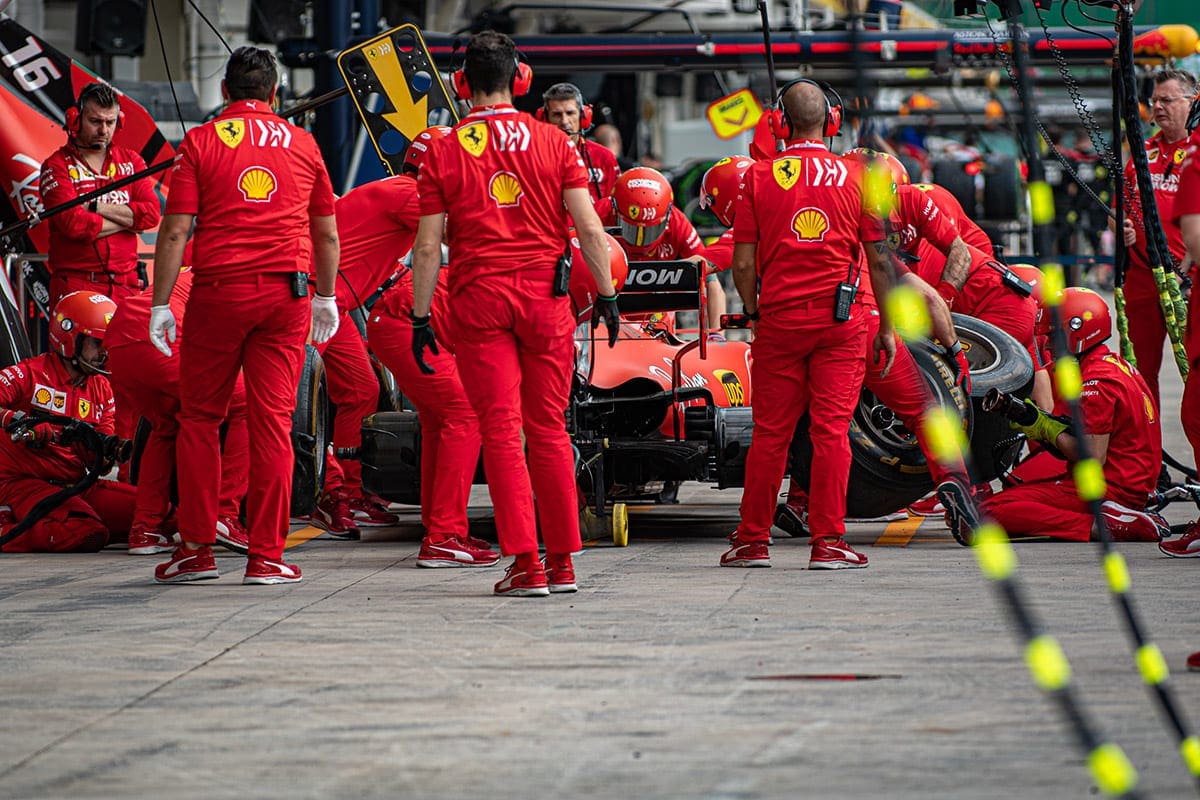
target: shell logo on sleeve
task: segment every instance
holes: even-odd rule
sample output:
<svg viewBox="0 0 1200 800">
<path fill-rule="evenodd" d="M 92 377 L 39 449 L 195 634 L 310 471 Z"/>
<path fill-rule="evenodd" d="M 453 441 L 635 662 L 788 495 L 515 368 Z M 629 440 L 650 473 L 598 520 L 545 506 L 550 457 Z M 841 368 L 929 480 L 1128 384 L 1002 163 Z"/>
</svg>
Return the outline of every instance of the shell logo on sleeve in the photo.
<svg viewBox="0 0 1200 800">
<path fill-rule="evenodd" d="M 238 178 L 238 187 L 247 202 L 269 202 L 277 188 L 277 182 L 275 177 L 269 169 L 259 166 L 252 166 L 244 170 Z"/>
<path fill-rule="evenodd" d="M 800 243 L 818 243 L 823 241 L 825 235 L 829 228 L 828 218 L 824 211 L 815 207 L 806 207 L 799 210 L 792 219 L 792 229 Z"/>
<path fill-rule="evenodd" d="M 523 188 L 515 175 L 507 172 L 497 172 L 489 182 L 489 194 L 499 207 L 509 207 L 519 205 L 520 199 L 524 192 Z"/>
</svg>

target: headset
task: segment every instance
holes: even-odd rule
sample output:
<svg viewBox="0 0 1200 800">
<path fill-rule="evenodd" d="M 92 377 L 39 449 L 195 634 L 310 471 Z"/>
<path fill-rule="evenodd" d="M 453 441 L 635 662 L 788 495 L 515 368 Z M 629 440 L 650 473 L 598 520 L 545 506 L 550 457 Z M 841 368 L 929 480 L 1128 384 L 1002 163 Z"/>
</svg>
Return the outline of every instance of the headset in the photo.
<svg viewBox="0 0 1200 800">
<path fill-rule="evenodd" d="M 825 112 L 822 135 L 825 139 L 837 136 L 840 131 L 843 113 L 843 100 L 834 88 L 828 83 L 807 78 L 799 78 L 787 82 L 778 92 L 775 103 L 775 107 L 768 111 L 771 132 L 778 139 L 785 140 L 790 139 L 793 133 L 791 121 L 782 105 L 783 97 L 791 87 L 803 83 L 814 85 L 821 89 L 825 99 Z"/>
<path fill-rule="evenodd" d="M 512 97 L 520 97 L 528 93 L 531 87 L 533 76 L 532 67 L 522 59 L 520 52 L 514 59 L 515 69 L 510 85 Z M 473 96 L 464 68 L 460 67 L 452 72 L 452 82 L 457 98 L 466 102 L 470 102 Z"/>
<path fill-rule="evenodd" d="M 112 88 L 105 84 L 97 82 L 93 82 L 88 84 L 81 90 L 75 105 L 67 108 L 65 112 L 64 129 L 73 139 L 81 133 L 81 114 L 86 103 L 97 98 L 104 89 Z M 119 95 L 118 94 L 118 114 L 115 128 L 120 129 L 123 125 L 126 116 L 120 108 Z"/>
<path fill-rule="evenodd" d="M 572 83 L 560 83 L 552 86 L 543 94 L 543 105 L 535 111 L 535 118 L 543 122 L 547 121 L 546 103 L 548 95 L 555 93 L 561 89 L 569 89 L 573 94 L 578 106 L 580 115 L 579 133 L 584 133 L 592 127 L 593 119 L 593 108 L 591 104 L 585 104 L 580 90 Z"/>
</svg>

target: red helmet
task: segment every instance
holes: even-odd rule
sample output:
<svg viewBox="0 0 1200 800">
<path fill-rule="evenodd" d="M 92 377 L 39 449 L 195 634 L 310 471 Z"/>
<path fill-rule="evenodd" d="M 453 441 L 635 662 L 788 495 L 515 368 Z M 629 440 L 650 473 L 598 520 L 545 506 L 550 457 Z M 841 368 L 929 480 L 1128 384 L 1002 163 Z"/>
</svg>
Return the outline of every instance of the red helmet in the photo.
<svg viewBox="0 0 1200 800">
<path fill-rule="evenodd" d="M 1112 332 L 1111 316 L 1105 300 L 1098 294 L 1090 289 L 1071 287 L 1064 290 L 1060 309 L 1069 351 L 1077 355 L 1081 354 L 1108 339 Z"/>
<path fill-rule="evenodd" d="M 74 359 L 78 353 L 79 337 L 86 335 L 102 341 L 117 306 L 108 296 L 88 291 L 75 291 L 62 296 L 54 307 L 50 316 L 49 337 L 52 348 L 65 358 Z"/>
<path fill-rule="evenodd" d="M 858 161 L 869 167 L 873 164 L 886 166 L 890 171 L 895 185 L 908 185 L 911 181 L 906 168 L 899 159 L 887 153 L 863 147 L 858 147 L 844 152 L 843 157 Z"/>
<path fill-rule="evenodd" d="M 1042 293 L 1043 274 L 1039 268 L 1030 264 L 1011 264 L 1009 269 L 1032 287 L 1031 297 L 1037 305 L 1037 310 L 1035 326 L 1035 333 L 1043 335 L 1049 332 L 1049 317 L 1044 312 Z"/>
<path fill-rule="evenodd" d="M 414 172 L 418 171 L 430 144 L 452 133 L 452 128 L 445 126 L 432 126 L 419 133 L 409 145 L 405 153 L 403 169 Z"/>
<path fill-rule="evenodd" d="M 617 180 L 613 192 L 621 236 L 627 243 L 639 247 L 649 246 L 658 240 L 665 231 L 669 220 L 673 196 L 671 185 L 661 173 L 651 168 L 637 167 L 624 172 Z"/>
<path fill-rule="evenodd" d="M 573 263 L 569 284 L 569 293 L 578 324 L 590 319 L 593 302 L 598 293 L 595 280 L 587 266 L 574 230 L 571 230 L 571 243 Z M 613 284 L 611 291 L 605 292 L 606 296 L 620 290 L 628 276 L 628 261 L 624 250 L 614 237 L 606 233 Z"/>
<path fill-rule="evenodd" d="M 736 155 L 723 158 L 710 167 L 703 176 L 700 190 L 699 205 L 701 209 L 709 209 L 722 225 L 728 228 L 733 226 L 735 204 L 741 189 L 744 175 L 753 162 L 748 156 Z"/>
</svg>

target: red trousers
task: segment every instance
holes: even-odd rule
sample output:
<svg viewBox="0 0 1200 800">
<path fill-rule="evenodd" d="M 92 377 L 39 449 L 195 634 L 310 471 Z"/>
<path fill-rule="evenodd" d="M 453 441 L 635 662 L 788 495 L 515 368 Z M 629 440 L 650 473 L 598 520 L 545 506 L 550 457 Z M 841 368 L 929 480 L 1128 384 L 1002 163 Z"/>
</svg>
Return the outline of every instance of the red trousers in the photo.
<svg viewBox="0 0 1200 800">
<path fill-rule="evenodd" d="M 287 274 L 248 275 L 208 282 L 197 275 L 186 309 L 183 340 L 180 349 L 180 409 L 176 453 L 180 503 L 177 515 L 182 539 L 199 544 L 213 543 L 220 504 L 221 469 L 219 427 L 226 416 L 240 370 L 244 375 L 250 449 L 250 476 L 246 504 L 251 557 L 280 560 L 288 532 L 294 458 L 291 436 L 292 417 L 311 315 L 310 300 L 293 296 Z"/>
<path fill-rule="evenodd" d="M 342 312 L 338 329 L 332 338 L 318 347 L 325 364 L 328 397 L 337 408 L 334 422 L 332 442 L 335 448 L 358 448 L 361 444 L 362 419 L 376 411 L 379 397 L 379 384 L 364 341 L 354 320 L 347 312 Z M 339 460 L 345 490 L 353 495 L 361 494 L 361 468 L 358 460 Z"/>
<path fill-rule="evenodd" d="M 1167 336 L 1166 325 L 1157 288 L 1152 274 L 1148 268 L 1131 266 L 1126 274 L 1124 289 L 1129 338 L 1133 348 L 1137 368 L 1146 382 L 1157 407 L 1161 408 L 1159 377 L 1164 355 L 1164 344 Z"/>
<path fill-rule="evenodd" d="M 1194 461 L 1200 467 L 1200 377 L 1193 377 L 1200 369 L 1200 301 L 1196 300 L 1198 292 L 1193 291 L 1188 307 L 1188 315 L 1185 342 L 1189 366 L 1189 377 L 1185 382 L 1180 411 L 1182 426 L 1192 448 Z M 1152 388 L 1157 395 L 1157 380 Z M 1142 373 L 1149 383 L 1148 372 Z M 1140 357 L 1138 371 L 1142 371 Z M 1132 329 L 1132 317 L 1130 323 Z"/>
<path fill-rule="evenodd" d="M 1036 483 L 1029 483 L 1007 488 L 982 502 L 983 511 L 1013 536 L 1031 535 L 1052 536 L 1073 541 L 1089 541 L 1094 520 L 1086 504 L 1078 496 L 1073 479 L 1061 479 Z"/>
<path fill-rule="evenodd" d="M 552 298 L 546 277 L 506 276 L 476 280 L 451 297 L 457 363 L 463 385 L 478 418 L 482 437 L 483 457 L 502 552 L 507 555 L 537 552 L 539 523 L 547 553 L 569 553 L 581 549 L 573 453 L 564 422 L 573 370 L 573 333 L 575 322 L 568 298 Z M 522 431 L 528 451 L 527 461 L 522 445 Z M 534 496 L 537 500 L 535 521 Z"/>
<path fill-rule="evenodd" d="M 112 541 L 124 541 L 132 524 L 135 490 L 133 486 L 113 481 L 99 480 L 83 493 L 67 499 L 32 526 L 29 530 L 3 546 L 4 552 L 97 552 Z M 18 522 L 25 517 L 37 502 L 59 491 L 63 488 L 35 477 L 4 477 L 0 482 L 0 504 L 10 505 Z"/>
<path fill-rule="evenodd" d="M 107 295 L 119 305 L 123 299 L 138 294 L 143 287 L 136 273 L 131 272 L 111 277 L 104 273 L 85 273 L 74 271 L 59 270 L 52 273 L 49 284 L 51 310 L 63 295 L 77 291 L 85 291 Z"/>
<path fill-rule="evenodd" d="M 854 304 L 849 322 L 833 323 L 833 299 L 813 301 L 807 311 L 808 318 L 792 320 L 784 324 L 768 317 L 757 325 L 752 351 L 751 380 L 754 390 L 752 443 L 747 454 L 744 491 L 740 509 L 742 521 L 737 533 L 740 541 L 766 541 L 773 519 L 790 443 L 800 416 L 809 410 L 813 463 L 810 487 L 809 525 L 814 538 L 843 536 L 847 486 L 851 460 L 848 430 L 865 374 L 863 354 L 867 327 L 863 305 Z"/>
<path fill-rule="evenodd" d="M 368 339 L 375 354 L 393 374 L 400 389 L 416 406 L 421 426 L 421 514 L 427 534 L 438 537 L 467 535 L 468 531 L 467 506 L 480 451 L 479 424 L 461 381 L 456 360 L 439 337 L 439 356 L 426 351 L 425 361 L 436 370 L 432 376 L 421 372 L 412 353 L 412 327 L 407 315 L 411 308 L 411 301 L 403 307 L 403 316 L 385 312 L 373 313 L 368 324 Z M 435 321 L 436 326 L 446 326 L 448 321 Z"/>
<path fill-rule="evenodd" d="M 176 441 L 179 429 L 180 393 L 180 357 L 165 357 L 151 344 L 145 342 L 119 346 L 108 350 L 108 366 L 117 407 L 124 409 L 132 418 L 143 417 L 151 424 L 151 432 L 141 456 L 133 523 L 148 530 L 155 530 L 169 513 L 171 503 L 170 490 L 176 462 Z M 222 452 L 219 515 L 238 518 L 249 475 L 249 447 L 245 390 L 239 373 L 224 421 L 227 427 Z"/>
<path fill-rule="evenodd" d="M 960 455 L 957 463 L 948 468 L 940 464 L 929 448 L 925 430 L 924 413 L 937 405 L 911 353 L 897 337 L 896 357 L 887 377 L 881 377 L 884 361 L 877 361 L 872 351 L 874 339 L 879 329 L 880 319 L 877 310 L 872 309 L 867 312 L 866 367 L 864 386 L 892 411 L 908 430 L 913 432 L 928 464 L 931 477 L 936 485 L 953 475 L 966 479 L 966 468 Z"/>
</svg>

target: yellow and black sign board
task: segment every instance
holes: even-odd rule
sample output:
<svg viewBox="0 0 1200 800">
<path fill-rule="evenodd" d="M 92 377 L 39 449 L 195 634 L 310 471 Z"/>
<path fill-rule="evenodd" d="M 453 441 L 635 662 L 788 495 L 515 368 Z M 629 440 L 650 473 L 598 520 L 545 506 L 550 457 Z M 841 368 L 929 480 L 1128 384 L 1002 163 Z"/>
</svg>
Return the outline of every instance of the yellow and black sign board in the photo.
<svg viewBox="0 0 1200 800">
<path fill-rule="evenodd" d="M 424 129 L 433 125 L 453 125 L 457 120 L 457 109 L 446 88 L 418 28 L 411 24 L 405 24 L 342 52 L 337 59 L 338 66 L 377 153 L 390 174 L 400 174 L 407 145 Z"/>
</svg>

